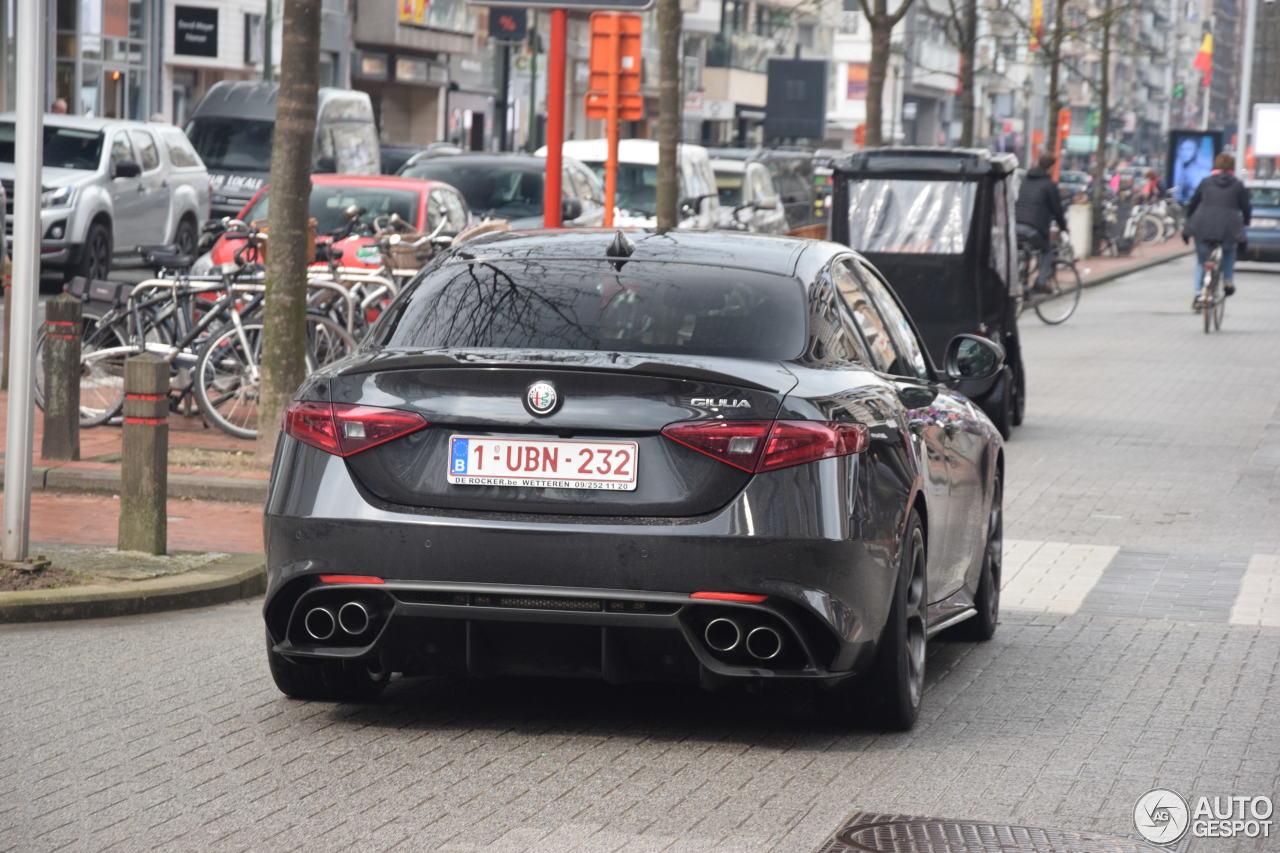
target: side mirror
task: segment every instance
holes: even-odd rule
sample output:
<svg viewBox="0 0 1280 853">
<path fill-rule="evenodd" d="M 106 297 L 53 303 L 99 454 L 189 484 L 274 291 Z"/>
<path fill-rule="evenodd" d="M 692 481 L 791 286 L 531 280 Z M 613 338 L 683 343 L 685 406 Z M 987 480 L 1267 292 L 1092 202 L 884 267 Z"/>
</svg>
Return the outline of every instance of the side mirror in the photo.
<svg viewBox="0 0 1280 853">
<path fill-rule="evenodd" d="M 114 163 L 112 167 L 112 178 L 131 178 L 138 177 L 141 173 L 141 168 L 139 164 L 132 160 L 119 160 Z"/>
<path fill-rule="evenodd" d="M 583 206 L 581 200 L 574 198 L 569 198 L 562 201 L 561 215 L 562 221 L 566 222 L 578 219 L 583 215 Z"/>
<path fill-rule="evenodd" d="M 947 346 L 945 361 L 945 372 L 950 380 L 983 380 L 994 376 L 1003 368 L 1005 357 L 1005 350 L 1000 344 L 985 337 L 969 334 L 960 334 L 953 338 Z"/>
</svg>

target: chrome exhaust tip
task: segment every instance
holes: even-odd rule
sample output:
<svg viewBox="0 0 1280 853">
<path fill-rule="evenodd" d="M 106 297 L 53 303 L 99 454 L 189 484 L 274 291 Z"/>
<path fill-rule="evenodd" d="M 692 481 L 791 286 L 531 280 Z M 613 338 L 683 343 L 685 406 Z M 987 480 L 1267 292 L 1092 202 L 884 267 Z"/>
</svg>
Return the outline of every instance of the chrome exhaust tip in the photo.
<svg viewBox="0 0 1280 853">
<path fill-rule="evenodd" d="M 307 634 L 314 640 L 323 641 L 332 637 L 336 628 L 336 623 L 333 613 L 328 609 L 321 607 L 314 607 L 306 613 L 303 624 Z"/>
<path fill-rule="evenodd" d="M 371 621 L 369 612 L 365 606 L 357 601 L 349 601 L 340 607 L 337 618 L 339 627 L 349 635 L 356 636 L 364 633 L 369 627 Z"/>
<path fill-rule="evenodd" d="M 710 621 L 704 630 L 704 640 L 709 647 L 715 651 L 725 653 L 737 648 L 742 639 L 741 630 L 736 622 L 731 619 L 723 617 L 719 617 Z"/>
<path fill-rule="evenodd" d="M 759 660 L 765 661 L 774 659 L 781 653 L 783 645 L 782 639 L 778 632 L 771 627 L 761 626 L 753 629 L 747 634 L 745 645 L 748 652 L 751 656 Z"/>
</svg>

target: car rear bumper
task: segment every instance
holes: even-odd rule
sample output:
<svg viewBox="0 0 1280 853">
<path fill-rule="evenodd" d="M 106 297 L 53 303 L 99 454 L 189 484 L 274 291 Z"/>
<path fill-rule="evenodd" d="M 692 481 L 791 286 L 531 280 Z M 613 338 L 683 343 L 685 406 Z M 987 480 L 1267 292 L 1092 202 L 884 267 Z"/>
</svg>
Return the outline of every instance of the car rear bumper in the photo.
<svg viewBox="0 0 1280 853">
<path fill-rule="evenodd" d="M 1272 229 L 1258 230 L 1246 228 L 1247 249 L 1239 255 L 1239 260 L 1272 261 L 1280 261 L 1280 229 Z"/>
<path fill-rule="evenodd" d="M 834 459 L 758 476 L 729 504 L 710 515 L 678 519 L 582 518 L 504 513 L 435 512 L 379 505 L 354 483 L 343 461 L 284 437 L 265 519 L 269 586 L 264 615 L 277 651 L 292 658 L 380 659 L 395 672 L 573 675 L 611 680 L 714 681 L 729 678 L 842 679 L 866 668 L 886 619 L 895 573 L 898 517 L 859 518 L 867 502 L 850 493 L 857 458 Z M 314 606 L 336 611 L 351 599 L 376 614 L 376 626 L 355 635 L 340 629 L 321 641 L 306 632 L 305 617 Z M 722 652 L 708 646 L 706 626 L 718 617 L 731 621 L 741 634 L 740 643 Z M 747 634 L 758 627 L 776 631 L 782 647 L 777 655 L 754 655 L 746 649 Z M 763 601 L 721 601 L 690 597 L 702 591 L 763 596 Z M 382 584 L 323 583 L 321 574 L 375 576 Z"/>
</svg>

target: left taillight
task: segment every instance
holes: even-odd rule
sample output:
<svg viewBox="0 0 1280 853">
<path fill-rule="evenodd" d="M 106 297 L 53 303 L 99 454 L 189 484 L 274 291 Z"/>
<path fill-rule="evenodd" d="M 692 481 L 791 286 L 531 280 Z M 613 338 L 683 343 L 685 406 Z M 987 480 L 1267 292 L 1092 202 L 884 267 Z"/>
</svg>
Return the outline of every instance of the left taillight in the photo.
<svg viewBox="0 0 1280 853">
<path fill-rule="evenodd" d="M 817 421 L 743 421 L 695 421 L 670 424 L 661 431 L 664 436 L 689 448 L 750 473 L 759 473 L 789 467 L 819 460 L 858 453 L 867 449 L 869 439 L 866 427 L 860 424 Z"/>
<path fill-rule="evenodd" d="M 285 412 L 284 429 L 286 433 L 304 443 L 333 454 L 346 457 L 409 434 L 430 425 L 421 415 L 401 410 L 359 405 L 337 404 L 309 401 L 294 401 Z"/>
</svg>

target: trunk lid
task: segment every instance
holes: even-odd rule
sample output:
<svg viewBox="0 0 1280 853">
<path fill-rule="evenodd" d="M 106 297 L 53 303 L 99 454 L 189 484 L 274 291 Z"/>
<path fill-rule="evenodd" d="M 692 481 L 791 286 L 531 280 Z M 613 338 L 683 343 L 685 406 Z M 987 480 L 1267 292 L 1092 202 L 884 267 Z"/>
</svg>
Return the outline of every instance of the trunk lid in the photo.
<svg viewBox="0 0 1280 853">
<path fill-rule="evenodd" d="M 713 511 L 732 501 L 752 476 L 663 437 L 660 430 L 673 422 L 706 419 L 773 419 L 796 378 L 780 364 L 711 357 L 690 358 L 610 353 L 423 353 L 386 351 L 350 364 L 331 380 L 331 397 L 334 403 L 353 403 L 415 411 L 430 421 L 431 427 L 347 458 L 349 469 L 359 484 L 376 498 L 392 504 L 424 508 L 601 516 L 692 517 Z M 449 483 L 452 435 L 475 439 L 532 439 L 560 442 L 566 452 L 584 453 L 574 442 L 634 442 L 635 489 L 616 490 Z M 543 382 L 553 385 L 558 403 L 549 415 L 534 415 L 526 401 L 530 387 Z M 589 457 L 577 456 L 565 461 L 571 474 L 590 461 Z"/>
</svg>

